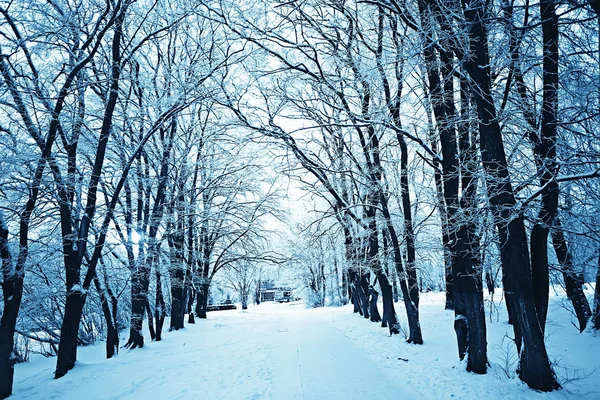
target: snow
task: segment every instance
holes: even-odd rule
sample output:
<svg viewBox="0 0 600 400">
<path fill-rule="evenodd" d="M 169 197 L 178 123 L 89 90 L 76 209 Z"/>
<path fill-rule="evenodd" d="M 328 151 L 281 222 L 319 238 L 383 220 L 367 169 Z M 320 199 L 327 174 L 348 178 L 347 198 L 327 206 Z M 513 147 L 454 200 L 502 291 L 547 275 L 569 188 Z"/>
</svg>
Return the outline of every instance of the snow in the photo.
<svg viewBox="0 0 600 400">
<path fill-rule="evenodd" d="M 165 332 L 161 342 L 148 343 L 143 349 L 125 350 L 111 360 L 105 360 L 103 343 L 79 349 L 79 360 L 73 370 L 59 380 L 52 379 L 56 359 L 35 356 L 30 363 L 16 365 L 14 399 L 177 399 L 181 398 L 216 399 L 457 399 L 557 399 L 600 398 L 600 336 L 591 330 L 581 334 L 570 324 L 573 319 L 562 294 L 552 296 L 547 329 L 547 349 L 565 389 L 549 394 L 534 392 L 514 377 L 515 359 L 514 346 L 509 339 L 513 330 L 505 321 L 504 304 L 487 300 L 488 328 L 489 373 L 483 376 L 467 373 L 458 359 L 453 329 L 454 313 L 443 310 L 443 293 L 422 294 L 420 310 L 425 343 L 421 346 L 406 344 L 400 336 L 390 337 L 387 330 L 353 313 L 351 307 L 307 309 L 300 303 L 282 304 L 264 303 L 245 312 L 239 310 L 211 312 L 208 320 L 200 320 L 178 332 Z M 396 306 L 402 326 L 406 320 L 400 302 Z M 489 310 L 494 310 L 490 323 Z"/>
<path fill-rule="evenodd" d="M 74 284 L 71 290 L 72 293 L 81 293 L 83 294 L 87 292 L 83 287 L 81 284 Z"/>
</svg>

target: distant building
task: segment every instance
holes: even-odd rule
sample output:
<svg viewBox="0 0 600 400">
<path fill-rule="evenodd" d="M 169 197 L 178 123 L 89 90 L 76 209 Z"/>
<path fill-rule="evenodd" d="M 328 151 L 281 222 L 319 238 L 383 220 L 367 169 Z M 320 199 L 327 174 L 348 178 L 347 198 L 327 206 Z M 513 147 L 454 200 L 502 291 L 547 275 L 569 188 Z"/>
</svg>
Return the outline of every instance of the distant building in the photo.
<svg viewBox="0 0 600 400">
<path fill-rule="evenodd" d="M 289 287 L 274 287 L 267 287 L 269 288 L 262 287 L 260 291 L 260 302 L 270 301 L 285 302 L 289 302 L 294 300 L 293 294 L 293 290 Z"/>
</svg>

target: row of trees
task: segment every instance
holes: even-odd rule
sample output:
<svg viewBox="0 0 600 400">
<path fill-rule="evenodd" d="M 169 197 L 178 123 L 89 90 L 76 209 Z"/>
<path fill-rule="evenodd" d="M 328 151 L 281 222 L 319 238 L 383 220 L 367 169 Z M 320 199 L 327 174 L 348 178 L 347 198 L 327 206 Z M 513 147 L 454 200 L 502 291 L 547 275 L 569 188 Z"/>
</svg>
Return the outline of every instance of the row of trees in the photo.
<svg viewBox="0 0 600 400">
<path fill-rule="evenodd" d="M 166 315 L 170 313 L 170 330 L 183 328 L 185 314 L 205 318 L 209 286 L 216 273 L 238 263 L 273 258 L 266 246 L 265 220 L 273 216 L 279 198 L 276 186 L 244 134 L 225 125 L 212 97 L 235 64 L 248 55 L 228 39 L 223 27 L 202 16 L 203 9 L 195 2 L 113 0 L 104 2 L 4 2 L 1 6 L 2 21 L 0 49 L 1 148 L 1 239 L 3 306 L 0 330 L 0 397 L 11 395 L 16 352 L 13 340 L 16 334 L 47 345 L 58 355 L 55 375 L 58 379 L 75 366 L 77 347 L 105 334 L 107 358 L 119 351 L 119 331 L 129 326 L 128 348 L 143 347 L 142 321 L 147 317 L 152 340 L 160 340 Z"/>
<path fill-rule="evenodd" d="M 119 349 L 119 329 L 129 326 L 128 348 L 143 347 L 142 322 L 147 318 L 152 340 L 160 340 L 167 313 L 172 331 L 184 327 L 184 316 L 205 318 L 209 287 L 216 274 L 225 269 L 246 303 L 250 292 L 248 274 L 262 262 L 282 263 L 281 255 L 267 243 L 267 223 L 280 216 L 280 194 L 270 175 L 274 158 L 284 159 L 287 173 L 318 199 L 319 220 L 302 229 L 308 238 L 291 263 L 307 283 L 314 306 L 352 301 L 355 311 L 375 321 L 373 303 L 378 285 L 383 301 L 382 325 L 393 335 L 401 332 L 394 299 L 401 296 L 408 320 L 407 342 L 422 345 L 418 293 L 425 282 L 439 281 L 430 265 L 440 265 L 446 292 L 446 308 L 454 310 L 458 354 L 470 372 L 485 373 L 488 365 L 482 282 L 494 288 L 498 264 L 520 361 L 519 377 L 534 389 L 549 391 L 559 387 L 544 345 L 550 278 L 557 277 L 564 284 L 582 332 L 590 319 L 600 328 L 600 294 L 591 306 L 583 291 L 585 282 L 599 278 L 598 179 L 599 42 L 598 4 L 559 0 L 486 2 L 482 0 L 334 1 L 169 2 L 161 0 L 53 1 L 45 3 L 23 0 L 0 2 L 0 84 L 0 249 L 4 306 L 0 328 L 0 398 L 11 394 L 15 359 L 14 334 L 52 346 L 58 355 L 56 377 L 64 376 L 76 362 L 77 346 L 105 333 L 108 358 Z"/>
<path fill-rule="evenodd" d="M 434 0 L 403 2 L 381 0 L 369 2 L 292 2 L 242 5 L 232 9 L 212 8 L 215 18 L 270 62 L 251 71 L 254 79 L 242 93 L 227 90 L 222 104 L 232 109 L 242 126 L 278 140 L 282 147 L 293 154 L 304 172 L 298 175 L 314 193 L 328 203 L 329 216 L 337 221 L 343 241 L 354 310 L 368 317 L 371 274 L 378 282 L 383 298 L 383 323 L 392 333 L 399 333 L 389 270 L 382 263 L 382 254 L 391 254 L 408 319 L 408 343 L 423 344 L 419 318 L 419 276 L 417 269 L 418 228 L 435 213 L 440 219 L 436 230 L 441 242 L 446 273 L 447 308 L 454 309 L 459 358 L 466 358 L 467 370 L 485 374 L 488 364 L 483 295 L 484 255 L 495 255 L 502 267 L 502 280 L 519 359 L 519 377 L 534 389 L 550 391 L 559 387 L 544 345 L 551 265 L 557 265 L 582 332 L 593 313 L 583 290 L 586 279 L 598 266 L 588 268 L 586 258 L 598 255 L 597 228 L 589 223 L 580 231 L 573 223 L 591 215 L 580 211 L 597 209 L 593 188 L 599 175 L 597 141 L 598 102 L 598 5 L 545 0 L 535 3 L 512 1 L 493 3 L 481 1 L 445 2 Z M 594 245 L 576 255 L 570 243 L 593 238 Z M 425 200 L 416 196 L 425 184 L 433 193 Z M 493 287 L 491 270 L 487 269 L 487 284 Z M 598 326 L 598 305 L 592 320 Z M 582 208 L 574 211 L 573 200 Z M 260 17 L 251 8 L 262 9 Z M 323 277 L 322 270 L 310 275 Z"/>
</svg>

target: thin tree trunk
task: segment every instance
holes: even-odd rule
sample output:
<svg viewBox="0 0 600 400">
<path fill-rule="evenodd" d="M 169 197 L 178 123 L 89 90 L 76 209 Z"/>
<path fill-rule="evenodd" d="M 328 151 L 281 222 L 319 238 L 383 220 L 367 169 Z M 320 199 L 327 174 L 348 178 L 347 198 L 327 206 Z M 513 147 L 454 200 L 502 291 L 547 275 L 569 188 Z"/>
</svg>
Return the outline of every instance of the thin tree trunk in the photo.
<svg viewBox="0 0 600 400">
<path fill-rule="evenodd" d="M 596 281 L 594 299 L 594 313 L 592 317 L 592 321 L 594 329 L 600 330 L 600 253 L 599 251 L 598 262 L 598 267 L 596 277 Z"/>
<path fill-rule="evenodd" d="M 186 298 L 185 283 L 185 273 L 183 269 L 184 261 L 182 258 L 183 254 L 183 234 L 176 233 L 170 241 L 172 255 L 171 272 L 171 277 L 170 281 L 171 287 L 171 313 L 170 330 L 178 330 L 184 328 L 184 318 Z M 179 226 L 176 230 L 181 232 L 182 226 Z"/>
<path fill-rule="evenodd" d="M 95 287 L 100 297 L 102 311 L 107 327 L 106 352 L 106 358 L 109 359 L 113 357 L 115 353 L 118 353 L 118 332 L 116 328 L 116 325 L 113 319 L 114 316 L 111 309 L 112 302 L 110 303 L 105 289 L 101 285 L 99 280 L 97 274 L 94 274 L 94 279 L 93 279 Z"/>
<path fill-rule="evenodd" d="M 582 276 L 574 270 L 572 256 L 567 244 L 561 224 L 560 218 L 556 217 L 554 221 L 554 227 L 551 232 L 554 249 L 562 271 L 566 289 L 566 293 L 572 304 L 579 323 L 580 332 L 584 331 L 587 325 L 589 319 L 592 313 L 587 299 L 583 290 L 584 281 Z"/>
<path fill-rule="evenodd" d="M 0 257 L 3 279 L 2 289 L 3 291 L 4 307 L 0 325 L 0 398 L 5 398 L 11 396 L 14 377 L 14 371 L 15 357 L 13 357 L 14 339 L 18 311 L 20 306 L 23 288 L 23 270 L 19 270 L 13 271 L 13 262 L 11 253 L 8 244 L 8 228 L 5 223 L 2 212 L 0 210 Z"/>
<path fill-rule="evenodd" d="M 195 318 L 193 310 L 193 305 L 195 297 L 195 291 L 191 285 L 190 283 L 190 287 L 188 289 L 187 311 L 188 315 L 188 323 L 191 324 L 195 324 Z"/>
<path fill-rule="evenodd" d="M 541 15 L 543 52 L 543 88 L 541 132 L 539 136 L 531 130 L 531 135 L 542 194 L 541 205 L 538 215 L 538 219 L 531 231 L 530 237 L 533 290 L 538 318 L 543 333 L 544 333 L 549 299 L 548 239 L 549 231 L 558 210 L 559 186 L 555 179 L 557 171 L 556 154 L 558 95 L 559 76 L 558 71 L 559 54 L 558 39 L 559 35 L 558 26 L 558 18 L 556 14 L 554 0 L 543 0 L 539 2 Z"/>
<path fill-rule="evenodd" d="M 157 264 L 156 267 L 156 295 L 155 304 L 156 334 L 155 341 L 162 341 L 162 333 L 164 322 L 166 315 L 166 307 L 163 294 L 162 287 L 162 282 L 161 275 Z"/>
<path fill-rule="evenodd" d="M 204 319 L 208 318 L 207 317 L 208 294 L 210 282 L 204 282 L 200 284 L 200 288 L 197 291 L 196 316 L 199 318 Z"/>
<path fill-rule="evenodd" d="M 151 341 L 152 341 L 156 340 L 156 332 L 155 327 L 154 318 L 151 307 L 149 301 L 146 301 L 145 306 L 146 313 L 148 321 L 148 327 L 150 335 Z M 142 338 L 142 344 L 143 342 L 143 336 Z"/>
</svg>

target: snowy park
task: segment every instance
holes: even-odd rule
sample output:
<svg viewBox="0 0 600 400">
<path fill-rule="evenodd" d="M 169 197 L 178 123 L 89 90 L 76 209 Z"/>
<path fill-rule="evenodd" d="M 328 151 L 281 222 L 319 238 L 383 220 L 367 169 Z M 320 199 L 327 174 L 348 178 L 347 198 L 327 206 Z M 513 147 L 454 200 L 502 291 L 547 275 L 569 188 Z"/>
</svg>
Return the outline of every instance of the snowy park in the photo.
<svg viewBox="0 0 600 400">
<path fill-rule="evenodd" d="M 600 399 L 600 0 L 0 0 L 0 399 L 229 399 L 233 400 L 536 399 Z"/>
</svg>

